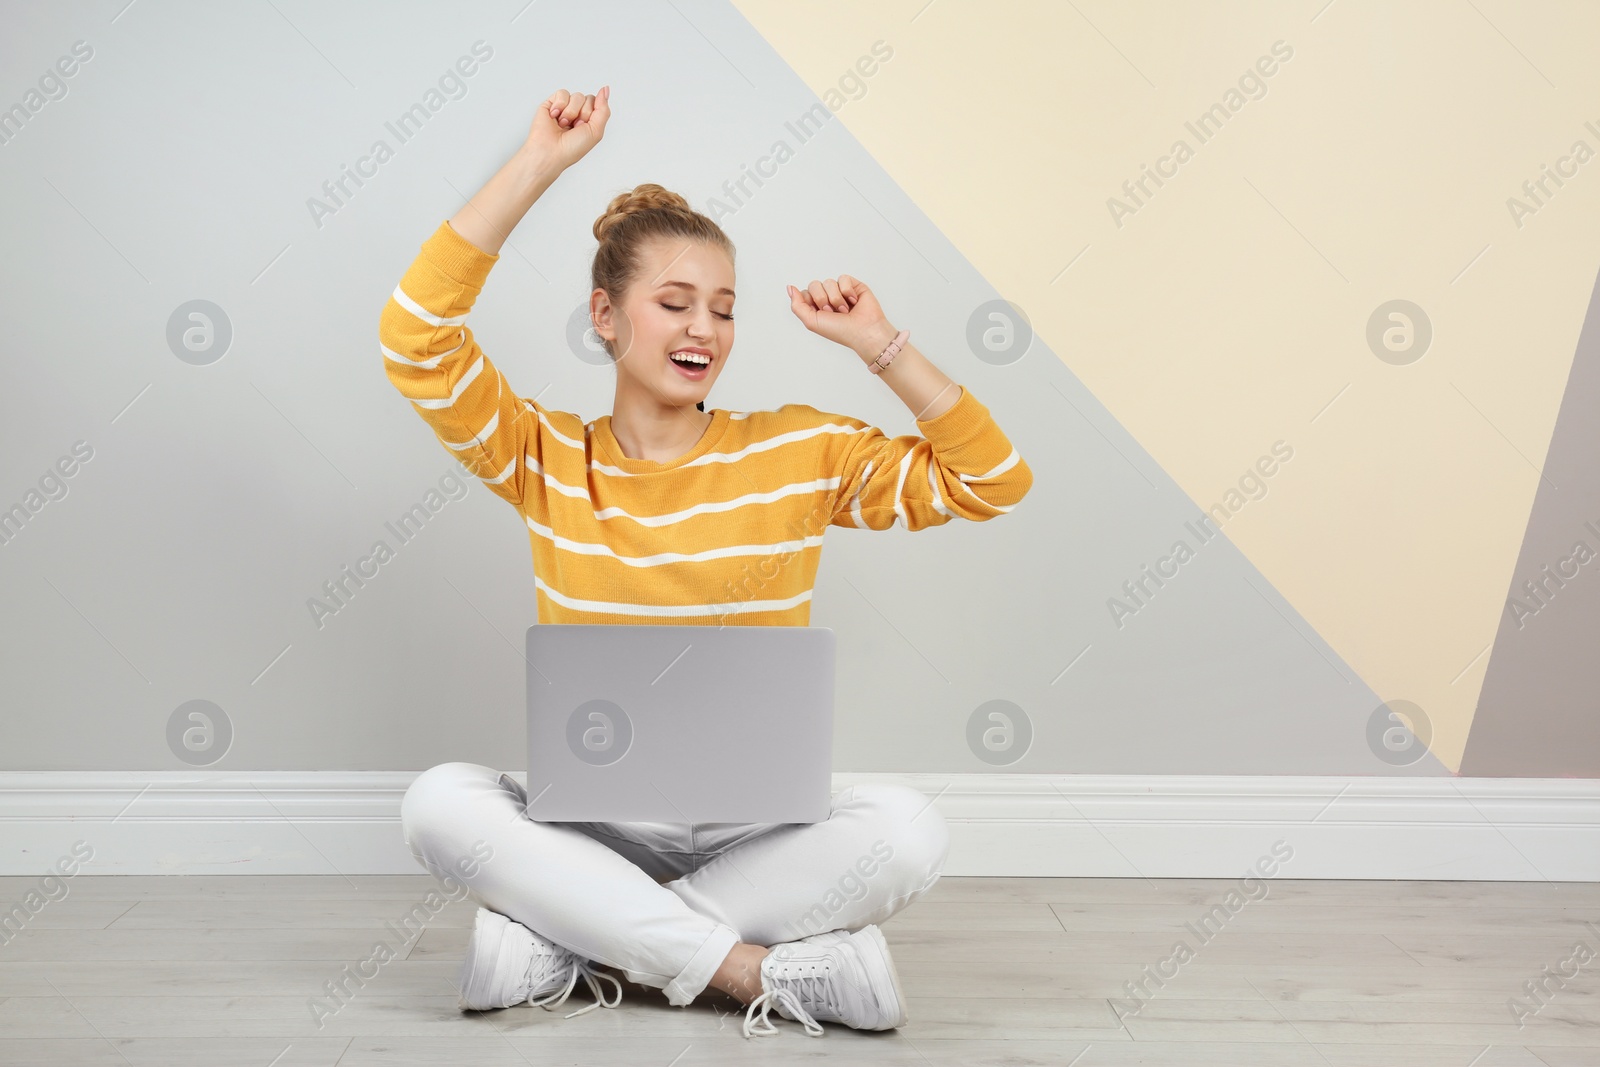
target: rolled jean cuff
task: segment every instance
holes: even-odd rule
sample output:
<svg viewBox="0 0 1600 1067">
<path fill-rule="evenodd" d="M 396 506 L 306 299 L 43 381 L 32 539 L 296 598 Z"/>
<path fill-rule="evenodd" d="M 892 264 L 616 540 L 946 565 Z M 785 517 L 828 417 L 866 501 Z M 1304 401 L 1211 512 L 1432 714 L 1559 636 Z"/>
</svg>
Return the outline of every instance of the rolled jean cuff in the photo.
<svg viewBox="0 0 1600 1067">
<path fill-rule="evenodd" d="M 669 1003 L 678 1006 L 687 1005 L 709 985 L 711 979 L 732 948 L 740 942 L 739 934 L 729 926 L 719 923 L 684 968 L 663 990 Z"/>
</svg>

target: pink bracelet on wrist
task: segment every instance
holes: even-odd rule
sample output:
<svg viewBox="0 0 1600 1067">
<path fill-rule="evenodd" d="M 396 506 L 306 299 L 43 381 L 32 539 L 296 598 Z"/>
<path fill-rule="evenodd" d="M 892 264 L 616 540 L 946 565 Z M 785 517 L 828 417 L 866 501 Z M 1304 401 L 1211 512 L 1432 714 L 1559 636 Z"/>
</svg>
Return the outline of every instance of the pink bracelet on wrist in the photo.
<svg viewBox="0 0 1600 1067">
<path fill-rule="evenodd" d="M 868 363 L 870 373 L 878 374 L 888 367 L 895 357 L 903 348 L 907 342 L 909 335 L 907 330 L 902 329 L 886 346 L 876 359 Z"/>
</svg>

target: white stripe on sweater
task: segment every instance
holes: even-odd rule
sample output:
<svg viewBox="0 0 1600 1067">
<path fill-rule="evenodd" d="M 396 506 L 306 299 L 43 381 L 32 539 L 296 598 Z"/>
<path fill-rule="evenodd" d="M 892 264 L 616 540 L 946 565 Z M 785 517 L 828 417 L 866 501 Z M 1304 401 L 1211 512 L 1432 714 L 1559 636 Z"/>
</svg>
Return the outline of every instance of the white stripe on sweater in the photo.
<svg viewBox="0 0 1600 1067">
<path fill-rule="evenodd" d="M 928 468 L 928 480 L 932 505 L 937 513 L 953 518 L 954 514 L 944 504 L 941 497 L 941 492 L 938 486 L 935 475 L 936 463 L 929 463 Z"/>
<path fill-rule="evenodd" d="M 988 471 L 981 474 L 972 474 L 962 473 L 957 476 L 964 482 L 983 481 L 990 479 L 1008 470 L 1021 459 L 1014 447 L 1007 458 L 995 467 Z"/>
<path fill-rule="evenodd" d="M 737 556 L 771 556 L 783 551 L 795 552 L 824 543 L 822 535 L 778 543 L 728 546 L 691 553 L 666 552 L 645 556 L 623 556 L 606 544 L 576 541 L 557 534 L 550 528 L 529 519 L 525 520 L 531 530 L 552 542 L 557 548 L 577 554 L 607 557 L 629 566 L 648 567 L 680 562 L 698 562 Z"/>
<path fill-rule="evenodd" d="M 1009 513 L 1014 509 L 1015 505 L 1003 506 L 991 504 L 986 501 L 967 485 L 961 486 L 965 491 L 987 507 L 1001 513 Z"/>
<path fill-rule="evenodd" d="M 909 471 L 909 466 L 914 453 L 909 450 L 902 459 L 898 467 L 898 473 L 894 496 L 893 505 L 896 516 L 896 522 L 904 528 L 909 529 L 907 514 L 903 506 L 903 490 Z"/>
<path fill-rule="evenodd" d="M 404 309 L 419 319 L 433 326 L 453 326 L 463 324 L 466 320 L 466 315 L 451 317 L 446 317 L 433 314 L 407 295 L 398 284 L 392 294 L 392 298 Z"/>
<path fill-rule="evenodd" d="M 707 464 L 736 462 L 746 456 L 808 439 L 819 434 L 832 433 L 860 433 L 860 428 L 831 423 L 785 432 L 750 444 L 734 452 L 710 452 L 673 469 L 680 470 Z M 620 477 L 636 477 L 641 475 L 595 461 L 590 468 L 597 472 Z"/>
<path fill-rule="evenodd" d="M 544 470 L 539 462 L 530 454 L 525 454 L 524 458 L 530 472 L 541 477 L 545 485 L 559 494 L 588 501 L 590 497 L 587 488 L 570 486 L 560 481 Z"/>
<path fill-rule="evenodd" d="M 481 481 L 491 485 L 503 483 L 511 476 L 515 469 L 515 457 L 508 461 L 504 468 L 493 477 L 478 475 Z"/>
<path fill-rule="evenodd" d="M 468 385 L 478 377 L 484 367 L 484 360 L 481 352 L 453 388 L 449 396 L 435 399 L 419 399 L 409 398 L 413 404 L 424 409 L 435 410 L 453 407 Z"/>
<path fill-rule="evenodd" d="M 719 616 L 727 614 L 785 610 L 809 601 L 813 595 L 811 589 L 784 600 L 766 600 L 694 605 L 668 605 L 636 604 L 582 599 L 568 596 L 553 589 L 535 574 L 535 587 L 556 603 L 564 607 L 597 613 L 671 617 L 692 616 Z"/>
<path fill-rule="evenodd" d="M 456 347 L 440 354 L 424 360 L 417 360 L 393 351 L 380 343 L 380 348 L 386 358 L 392 361 L 420 369 L 435 369 L 442 360 L 458 351 L 465 343 L 464 334 L 457 334 L 462 340 Z"/>
<path fill-rule="evenodd" d="M 569 437 L 557 430 L 551 422 L 543 409 L 539 408 L 530 401 L 525 401 L 526 410 L 534 411 L 542 424 L 547 427 L 554 438 L 561 443 L 582 451 L 586 451 L 584 442 Z"/>
<path fill-rule="evenodd" d="M 839 477 L 791 483 L 769 492 L 746 494 L 729 500 L 703 503 L 675 512 L 652 516 L 638 516 L 630 514 L 619 507 L 608 507 L 594 512 L 596 519 L 626 518 L 645 526 L 664 526 L 703 514 L 712 514 L 734 510 L 752 504 L 768 502 L 789 496 L 837 488 Z"/>
<path fill-rule="evenodd" d="M 860 528 L 868 528 L 863 520 L 860 509 L 860 499 L 861 493 L 868 483 L 875 460 L 869 460 L 864 468 L 861 482 L 853 496 L 850 503 L 850 514 L 853 525 Z"/>
</svg>

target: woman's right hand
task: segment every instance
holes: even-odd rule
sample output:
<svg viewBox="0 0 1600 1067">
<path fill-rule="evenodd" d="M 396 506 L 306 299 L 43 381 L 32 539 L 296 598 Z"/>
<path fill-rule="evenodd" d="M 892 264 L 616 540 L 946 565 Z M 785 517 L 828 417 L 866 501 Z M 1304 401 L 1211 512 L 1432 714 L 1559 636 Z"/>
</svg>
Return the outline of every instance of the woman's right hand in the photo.
<svg viewBox="0 0 1600 1067">
<path fill-rule="evenodd" d="M 556 90 L 540 107 L 532 121 L 526 147 L 563 170 L 579 160 L 600 141 L 611 113 L 608 104 L 609 86 L 605 86 L 596 94 L 574 94 L 564 90 Z"/>
</svg>

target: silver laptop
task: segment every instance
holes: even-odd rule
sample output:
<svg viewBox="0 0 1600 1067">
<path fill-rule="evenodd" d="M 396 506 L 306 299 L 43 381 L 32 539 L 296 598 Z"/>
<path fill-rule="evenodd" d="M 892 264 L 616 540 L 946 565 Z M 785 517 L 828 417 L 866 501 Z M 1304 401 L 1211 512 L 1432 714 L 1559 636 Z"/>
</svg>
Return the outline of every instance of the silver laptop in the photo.
<svg viewBox="0 0 1600 1067">
<path fill-rule="evenodd" d="M 544 623 L 527 628 L 527 816 L 535 821 L 809 823 L 825 820 L 830 814 L 836 634 L 830 628 L 805 626 L 723 626 Z"/>
</svg>

